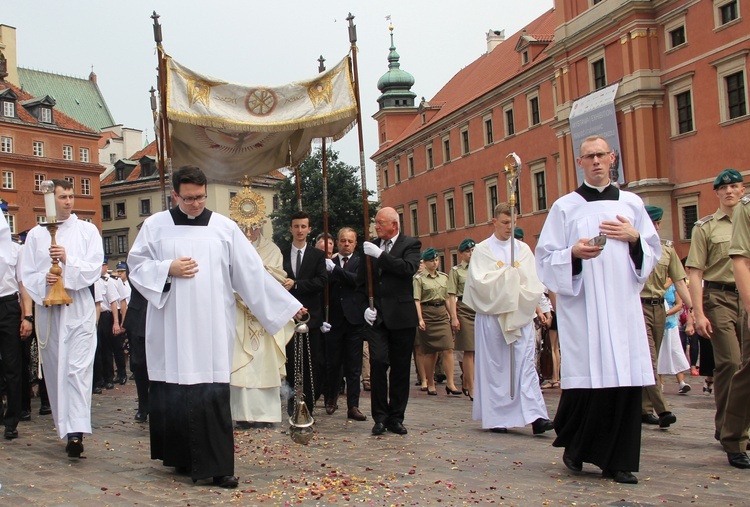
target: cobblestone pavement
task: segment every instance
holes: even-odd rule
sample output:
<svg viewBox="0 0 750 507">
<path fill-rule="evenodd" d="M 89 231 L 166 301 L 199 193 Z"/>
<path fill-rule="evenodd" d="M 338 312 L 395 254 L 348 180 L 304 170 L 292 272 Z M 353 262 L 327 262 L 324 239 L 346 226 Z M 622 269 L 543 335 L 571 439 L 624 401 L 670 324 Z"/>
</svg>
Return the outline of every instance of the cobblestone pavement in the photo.
<svg viewBox="0 0 750 507">
<path fill-rule="evenodd" d="M 235 473 L 241 478 L 237 490 L 225 490 L 200 482 L 196 484 L 150 458 L 147 425 L 133 422 L 136 404 L 133 382 L 93 397 L 94 434 L 85 438 L 85 459 L 69 460 L 64 452 L 64 442 L 56 438 L 51 416 L 38 416 L 39 400 L 34 398 L 32 421 L 19 424 L 19 439 L 0 442 L 0 505 L 61 506 L 145 505 L 150 506 L 196 506 L 238 503 L 242 505 L 489 505 L 595 505 L 618 506 L 694 505 L 705 506 L 750 505 L 750 472 L 729 467 L 718 443 L 713 440 L 713 398 L 701 394 L 700 379 L 692 376 L 693 390 L 688 396 L 676 395 L 677 387 L 673 382 L 664 389 L 679 421 L 667 431 L 643 426 L 640 485 L 621 485 L 602 478 L 597 468 L 584 464 L 584 474 L 570 473 L 561 462 L 561 450 L 552 447 L 553 433 L 533 437 L 530 426 L 501 435 L 485 431 L 471 417 L 471 403 L 467 397 L 449 397 L 443 388 L 435 398 L 413 386 L 405 423 L 410 433 L 404 437 L 389 433 L 379 437 L 372 436 L 368 393 L 363 393 L 362 410 L 369 416 L 366 422 L 347 421 L 343 407 L 330 417 L 319 405 L 316 411 L 316 436 L 307 447 L 292 443 L 285 427 L 236 431 Z M 544 391 L 551 418 L 555 414 L 560 390 Z"/>
</svg>

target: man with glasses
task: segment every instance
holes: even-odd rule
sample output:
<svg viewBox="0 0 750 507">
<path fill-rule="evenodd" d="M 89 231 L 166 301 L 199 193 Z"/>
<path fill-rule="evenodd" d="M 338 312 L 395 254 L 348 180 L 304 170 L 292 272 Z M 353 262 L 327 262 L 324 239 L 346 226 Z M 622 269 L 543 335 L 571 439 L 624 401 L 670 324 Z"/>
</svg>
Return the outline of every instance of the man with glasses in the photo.
<svg viewBox="0 0 750 507">
<path fill-rule="evenodd" d="M 234 476 L 234 448 L 232 419 L 230 405 L 230 377 L 235 336 L 235 290 L 267 331 L 272 334 L 278 332 L 303 307 L 264 268 L 261 260 L 236 223 L 205 208 L 207 180 L 202 171 L 195 166 L 183 166 L 173 174 L 173 196 L 178 206 L 146 218 L 128 257 L 131 284 L 149 301 L 146 318 L 146 352 L 150 385 L 150 431 L 151 457 L 176 468 L 177 472 L 190 475 L 193 481 L 212 478 L 215 485 L 227 488 L 237 487 L 238 478 Z"/>
<path fill-rule="evenodd" d="M 714 354 L 715 420 L 715 439 L 720 440 L 732 377 L 741 366 L 740 343 L 743 325 L 742 302 L 736 287 L 732 261 L 728 253 L 732 234 L 733 214 L 745 191 L 742 174 L 733 169 L 726 169 L 719 174 L 712 185 L 719 200 L 719 209 L 712 215 L 702 218 L 696 222 L 692 232 L 690 249 L 686 263 L 689 270 L 689 287 L 694 309 L 695 330 L 700 336 L 710 339 Z M 743 437 L 747 440 L 747 427 Z"/>
<path fill-rule="evenodd" d="M 638 483 L 634 473 L 639 467 L 641 428 L 641 387 L 655 383 L 639 292 L 661 254 L 660 240 L 641 199 L 633 193 L 621 191 L 610 180 L 610 165 L 615 161 L 607 141 L 597 135 L 583 140 L 576 163 L 584 170 L 585 181 L 579 188 L 556 201 L 547 217 L 536 248 L 536 266 L 542 283 L 557 296 L 558 331 L 562 357 L 561 386 L 563 390 L 554 423 L 557 437 L 553 445 L 564 448 L 563 462 L 572 471 L 581 471 L 584 462 L 593 463 L 602 469 L 603 475 L 621 483 Z"/>
</svg>

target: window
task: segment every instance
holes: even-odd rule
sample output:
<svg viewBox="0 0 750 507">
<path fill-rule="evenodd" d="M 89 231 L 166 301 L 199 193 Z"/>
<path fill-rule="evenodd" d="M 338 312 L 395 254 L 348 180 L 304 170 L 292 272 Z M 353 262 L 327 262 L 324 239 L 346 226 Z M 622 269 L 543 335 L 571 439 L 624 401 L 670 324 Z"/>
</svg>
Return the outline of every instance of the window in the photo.
<svg viewBox="0 0 750 507">
<path fill-rule="evenodd" d="M 452 266 L 457 266 L 458 264 L 458 259 L 457 252 L 452 250 L 451 253 Z"/>
<path fill-rule="evenodd" d="M 113 251 L 112 246 L 113 245 L 112 238 L 111 236 L 106 236 L 104 237 L 103 238 L 103 242 L 104 254 L 107 255 L 112 255 Z"/>
<path fill-rule="evenodd" d="M 128 247 L 127 235 L 118 235 L 117 237 L 118 253 L 123 254 L 129 253 L 128 252 L 129 248 Z"/>
<path fill-rule="evenodd" d="M 410 209 L 411 218 L 412 234 L 413 236 L 417 237 L 419 236 L 418 217 L 418 211 L 416 205 L 413 205 Z"/>
<path fill-rule="evenodd" d="M 5 213 L 5 217 L 9 227 L 11 235 L 16 233 L 15 215 L 9 214 L 10 213 Z"/>
<path fill-rule="evenodd" d="M 6 117 L 15 117 L 15 104 L 14 102 L 6 101 L 2 101 L 3 107 L 3 116 Z"/>
<path fill-rule="evenodd" d="M 715 23 L 717 28 L 736 20 L 739 18 L 739 2 L 736 0 L 714 0 L 714 9 Z"/>
<path fill-rule="evenodd" d="M 415 173 L 414 172 L 414 160 L 412 155 L 410 155 L 407 159 L 408 172 L 408 176 L 409 178 L 414 177 Z"/>
<path fill-rule="evenodd" d="M 534 205 L 534 211 L 541 211 L 547 209 L 546 182 L 545 163 L 543 160 L 542 162 L 530 165 L 530 173 L 532 177 Z"/>
<path fill-rule="evenodd" d="M 665 45 L 668 52 L 687 43 L 686 16 L 684 12 L 672 18 L 664 24 Z"/>
<path fill-rule="evenodd" d="M 384 167 L 383 170 L 383 188 L 387 188 L 389 186 L 389 182 L 388 171 L 387 167 Z"/>
<path fill-rule="evenodd" d="M 5 153 L 13 153 L 13 139 L 9 137 L 3 137 L 1 138 L 0 139 L 0 152 Z"/>
<path fill-rule="evenodd" d="M 434 168 L 433 153 L 432 146 L 427 146 L 426 149 L 426 170 L 430 170 Z"/>
<path fill-rule="evenodd" d="M 442 253 L 440 253 L 439 256 L 439 261 L 440 263 L 438 267 L 438 270 L 445 271 L 445 255 Z"/>
<path fill-rule="evenodd" d="M 456 225 L 455 218 L 455 204 L 452 192 L 445 197 L 446 213 L 446 220 L 447 230 L 455 229 Z"/>
<path fill-rule="evenodd" d="M 675 103 L 677 111 L 678 133 L 681 134 L 689 132 L 693 130 L 692 106 L 691 91 L 687 89 L 687 91 L 675 95 Z"/>
<path fill-rule="evenodd" d="M 52 111 L 51 109 L 46 107 L 42 107 L 39 111 L 40 111 L 40 122 L 45 123 L 52 123 Z"/>
<path fill-rule="evenodd" d="M 73 148 L 72 146 L 64 145 L 63 148 L 63 159 L 68 161 L 73 160 Z"/>
<path fill-rule="evenodd" d="M 73 187 L 73 191 L 75 192 L 75 178 L 70 176 L 66 176 L 65 175 L 64 180 L 70 183 Z"/>
<path fill-rule="evenodd" d="M 727 98 L 727 101 L 729 109 L 729 118 L 732 119 L 746 115 L 746 102 L 744 80 L 744 72 L 738 72 L 725 77 Z"/>
<path fill-rule="evenodd" d="M 522 65 L 525 65 L 529 63 L 529 58 L 528 51 L 526 50 L 524 50 L 521 55 L 522 63 Z"/>
<path fill-rule="evenodd" d="M 400 183 L 401 181 L 400 164 L 401 163 L 397 161 L 394 165 L 395 176 L 396 178 L 396 183 Z"/>
<path fill-rule="evenodd" d="M 684 25 L 669 32 L 670 39 L 670 43 L 672 48 L 682 45 L 686 42 L 686 36 L 685 29 Z"/>
<path fill-rule="evenodd" d="M 39 173 L 35 173 L 34 178 L 34 190 L 37 191 L 41 191 L 41 183 L 46 179 L 46 175 L 44 174 Z"/>
<path fill-rule="evenodd" d="M 430 232 L 434 233 L 438 232 L 438 216 L 436 199 L 434 197 L 428 200 L 428 204 L 430 212 Z"/>
<path fill-rule="evenodd" d="M 677 197 L 677 204 L 679 211 L 678 217 L 679 219 L 680 240 L 691 240 L 692 232 L 695 222 L 699 219 L 698 200 L 698 194 L 694 194 L 689 196 Z"/>
<path fill-rule="evenodd" d="M 529 112 L 529 125 L 532 126 L 540 124 L 540 108 L 539 103 L 538 92 L 528 98 Z"/>
<path fill-rule="evenodd" d="M 490 145 L 494 142 L 493 133 L 493 127 L 492 120 L 491 116 L 489 117 L 485 117 L 484 120 L 485 145 Z"/>
<path fill-rule="evenodd" d="M 442 139 L 443 147 L 443 157 L 444 163 L 447 163 L 451 161 L 450 142 L 449 136 Z"/>
<path fill-rule="evenodd" d="M 126 218 L 126 210 L 125 203 L 123 202 L 117 202 L 119 203 L 115 203 L 116 217 L 117 219 Z"/>
<path fill-rule="evenodd" d="M 2 170 L 2 189 L 14 189 L 14 172 L 9 170 Z"/>
<path fill-rule="evenodd" d="M 492 179 L 491 181 L 488 181 L 487 190 L 488 217 L 491 219 L 494 215 L 494 210 L 498 203 L 498 190 L 497 186 L 496 179 Z"/>
<path fill-rule="evenodd" d="M 505 136 L 507 137 L 511 136 L 515 134 L 514 117 L 513 109 L 512 105 L 504 107 L 505 125 Z"/>
<path fill-rule="evenodd" d="M 404 219 L 404 215 L 403 210 L 399 210 L 398 212 L 399 220 L 399 231 L 403 231 L 405 230 Z"/>
<path fill-rule="evenodd" d="M 89 149 L 87 148 L 79 148 L 79 161 L 82 162 L 87 163 L 90 161 L 89 154 Z"/>
<path fill-rule="evenodd" d="M 465 191 L 464 195 L 465 213 L 466 221 L 466 225 L 475 225 L 474 202 L 474 198 L 473 191 Z"/>
<path fill-rule="evenodd" d="M 461 130 L 461 139 L 462 155 L 468 155 L 470 152 L 469 134 L 468 127 Z"/>
<path fill-rule="evenodd" d="M 90 196 L 91 194 L 91 182 L 90 178 L 81 178 L 81 194 L 86 196 Z"/>
<path fill-rule="evenodd" d="M 151 215 L 151 200 L 150 198 L 140 199 L 140 215 L 142 216 L 146 216 Z"/>
<path fill-rule="evenodd" d="M 38 215 L 37 214 L 36 219 L 37 224 L 43 224 L 47 223 L 47 220 L 45 215 Z"/>
<path fill-rule="evenodd" d="M 111 212 L 111 204 L 107 203 L 108 204 L 102 204 L 102 220 L 104 221 L 108 221 L 112 219 Z"/>
<path fill-rule="evenodd" d="M 593 81 L 594 89 L 597 90 L 607 86 L 606 77 L 605 61 L 602 57 L 601 59 L 594 61 L 591 66 L 592 67 Z"/>
<path fill-rule="evenodd" d="M 44 143 L 40 141 L 33 141 L 33 155 L 37 157 L 44 157 Z"/>
<path fill-rule="evenodd" d="M 717 70 L 719 94 L 720 121 L 725 122 L 739 118 L 747 115 L 747 104 L 746 61 L 749 50 L 743 49 L 711 63 Z"/>
<path fill-rule="evenodd" d="M 109 157 L 110 159 L 110 164 L 114 164 L 117 160 L 117 154 L 115 153 L 110 153 Z"/>
</svg>

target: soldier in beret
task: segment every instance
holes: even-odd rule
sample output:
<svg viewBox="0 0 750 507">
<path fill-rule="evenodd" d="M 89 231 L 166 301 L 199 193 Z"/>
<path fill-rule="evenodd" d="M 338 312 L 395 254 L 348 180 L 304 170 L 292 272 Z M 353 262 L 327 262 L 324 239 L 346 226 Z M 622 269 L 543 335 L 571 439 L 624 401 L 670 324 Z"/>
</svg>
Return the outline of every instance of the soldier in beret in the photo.
<svg viewBox="0 0 750 507">
<path fill-rule="evenodd" d="M 459 359 L 462 369 L 462 390 L 464 395 L 469 396 L 473 401 L 474 377 L 474 329 L 475 311 L 462 301 L 468 267 L 475 244 L 471 238 L 465 238 L 458 247 L 460 263 L 452 268 L 449 274 L 447 290 L 449 297 L 449 309 L 451 316 L 451 326 L 455 334 L 455 340 L 454 349 L 461 352 L 463 357 Z"/>
<path fill-rule="evenodd" d="M 514 239 L 523 240 L 524 238 L 524 232 L 522 228 L 520 227 L 515 227 L 514 230 Z"/>
<path fill-rule="evenodd" d="M 657 363 L 666 324 L 666 310 L 664 304 L 664 296 L 667 290 L 670 278 L 674 282 L 677 293 L 691 311 L 693 307 L 685 280 L 687 276 L 683 267 L 670 241 L 661 239 L 662 252 L 661 257 L 646 282 L 640 294 L 641 304 L 644 315 L 654 375 L 657 379 Z M 642 422 L 649 424 L 658 424 L 660 428 L 665 429 L 676 422 L 676 416 L 672 413 L 660 387 L 655 384 L 643 387 L 642 412 Z M 654 206 L 645 206 L 646 210 L 658 233 L 664 209 Z M 690 386 L 683 381 L 680 386 L 680 394 L 685 394 L 690 390 Z M 692 335 L 692 318 L 688 318 L 688 332 Z M 658 417 L 653 415 L 655 410 Z"/>
<path fill-rule="evenodd" d="M 694 308 L 695 329 L 698 334 L 711 340 L 715 360 L 714 377 L 716 414 L 715 419 L 715 438 L 720 440 L 731 380 L 740 367 L 740 354 L 739 339 L 742 335 L 742 303 L 736 288 L 732 262 L 728 254 L 732 231 L 733 213 L 745 191 L 742 175 L 736 169 L 726 169 L 720 173 L 714 182 L 713 187 L 719 200 L 719 207 L 716 212 L 697 221 L 693 229 L 690 249 L 686 264 L 689 269 L 690 291 Z M 742 436 L 747 441 L 747 427 Z"/>
</svg>

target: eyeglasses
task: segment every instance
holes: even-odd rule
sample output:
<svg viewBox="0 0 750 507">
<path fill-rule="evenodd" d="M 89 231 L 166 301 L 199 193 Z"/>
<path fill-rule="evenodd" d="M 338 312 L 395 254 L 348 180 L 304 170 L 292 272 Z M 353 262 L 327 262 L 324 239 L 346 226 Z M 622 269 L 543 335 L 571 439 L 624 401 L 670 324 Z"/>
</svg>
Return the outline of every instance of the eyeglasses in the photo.
<svg viewBox="0 0 750 507">
<path fill-rule="evenodd" d="M 596 157 L 597 158 L 601 159 L 610 154 L 609 150 L 606 152 L 599 152 L 583 155 L 581 155 L 581 159 L 592 160 Z"/>
<path fill-rule="evenodd" d="M 205 202 L 207 198 L 207 195 L 201 195 L 193 197 L 184 197 L 178 194 L 178 196 L 185 204 L 190 205 L 194 203 L 198 203 L 201 204 Z"/>
</svg>

